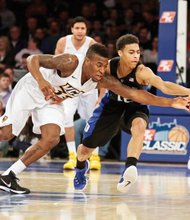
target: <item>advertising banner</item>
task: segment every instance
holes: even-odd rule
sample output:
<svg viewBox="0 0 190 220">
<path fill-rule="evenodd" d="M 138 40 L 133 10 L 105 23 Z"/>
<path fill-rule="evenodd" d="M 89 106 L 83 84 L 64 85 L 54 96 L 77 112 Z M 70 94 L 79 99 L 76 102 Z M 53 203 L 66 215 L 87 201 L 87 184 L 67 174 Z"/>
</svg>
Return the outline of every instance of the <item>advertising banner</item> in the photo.
<svg viewBox="0 0 190 220">
<path fill-rule="evenodd" d="M 178 116 L 180 117 L 161 116 L 163 117 L 157 116 L 150 116 L 150 123 L 148 128 L 146 131 L 144 136 L 143 149 L 142 153 L 140 157 L 140 161 L 144 161 L 167 162 L 187 162 L 189 157 L 190 146 L 189 142 L 190 132 L 190 117 L 186 117 Z M 126 153 L 127 145 L 129 141 L 131 136 L 124 132 L 122 132 L 121 139 L 121 160 L 126 160 Z"/>
</svg>

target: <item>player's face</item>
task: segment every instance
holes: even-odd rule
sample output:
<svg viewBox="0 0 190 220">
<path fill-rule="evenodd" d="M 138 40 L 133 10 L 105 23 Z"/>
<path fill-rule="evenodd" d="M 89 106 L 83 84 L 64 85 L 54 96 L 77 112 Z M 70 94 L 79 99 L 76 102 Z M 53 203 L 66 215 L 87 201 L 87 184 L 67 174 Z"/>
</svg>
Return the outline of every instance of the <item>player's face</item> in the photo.
<svg viewBox="0 0 190 220">
<path fill-rule="evenodd" d="M 120 57 L 126 64 L 129 68 L 135 68 L 138 62 L 139 62 L 140 56 L 140 49 L 138 44 L 134 43 L 135 44 L 130 44 L 125 46 L 124 49 L 123 49 L 117 52 L 119 53 Z"/>
<path fill-rule="evenodd" d="M 72 28 L 71 27 L 71 31 L 73 35 L 73 37 L 77 40 L 83 40 L 86 35 L 87 29 L 86 24 L 83 22 L 77 22 L 77 24 L 76 22 Z"/>
<path fill-rule="evenodd" d="M 89 61 L 89 65 L 90 79 L 91 77 L 93 81 L 97 82 L 101 80 L 104 75 L 105 72 L 108 65 L 108 58 L 101 57 L 101 56 L 96 55 L 91 59 Z"/>
</svg>

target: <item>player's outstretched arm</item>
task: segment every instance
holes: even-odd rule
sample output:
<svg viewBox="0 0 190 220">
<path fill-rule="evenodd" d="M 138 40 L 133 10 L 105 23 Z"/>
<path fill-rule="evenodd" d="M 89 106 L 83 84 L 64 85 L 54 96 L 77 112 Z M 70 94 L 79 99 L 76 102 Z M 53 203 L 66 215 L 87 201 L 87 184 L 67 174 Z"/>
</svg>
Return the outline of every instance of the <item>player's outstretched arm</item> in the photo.
<svg viewBox="0 0 190 220">
<path fill-rule="evenodd" d="M 46 99 L 49 99 L 55 96 L 54 91 L 54 89 L 48 81 L 44 79 L 43 75 L 40 71 L 40 67 L 46 67 L 44 68 L 59 70 L 61 74 L 61 77 L 66 77 L 70 75 L 75 69 L 78 64 L 78 60 L 76 56 L 75 55 L 67 54 L 53 55 L 44 54 L 40 55 L 30 55 L 27 59 L 27 66 L 30 72 L 37 82 L 41 91 L 42 91 Z"/>
<path fill-rule="evenodd" d="M 156 96 L 146 91 L 142 90 L 138 90 L 134 88 L 131 88 L 127 86 L 120 83 L 117 79 L 112 76 L 105 76 L 101 82 L 99 84 L 100 87 L 103 87 L 108 89 L 119 95 L 120 95 L 125 98 L 131 99 L 139 103 L 146 104 L 154 105 L 156 106 L 171 107 L 175 108 L 188 110 L 189 102 L 189 100 L 181 97 L 172 99 L 171 98 L 167 98 Z"/>
</svg>

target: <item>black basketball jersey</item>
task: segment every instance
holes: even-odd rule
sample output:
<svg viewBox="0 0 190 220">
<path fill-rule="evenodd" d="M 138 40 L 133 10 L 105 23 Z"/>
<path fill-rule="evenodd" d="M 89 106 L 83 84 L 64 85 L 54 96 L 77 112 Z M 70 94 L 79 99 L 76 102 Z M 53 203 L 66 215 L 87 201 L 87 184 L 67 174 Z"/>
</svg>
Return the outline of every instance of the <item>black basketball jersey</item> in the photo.
<svg viewBox="0 0 190 220">
<path fill-rule="evenodd" d="M 136 73 L 137 69 L 140 64 L 141 63 L 137 64 L 137 65 L 128 75 L 122 78 L 118 78 L 117 74 L 117 70 L 120 59 L 120 57 L 116 57 L 110 60 L 110 74 L 116 78 L 123 84 L 128 86 L 132 88 L 141 89 L 143 89 L 143 86 L 138 83 L 136 79 Z M 108 97 L 113 100 L 117 101 L 126 102 L 124 103 L 129 103 L 133 102 L 132 100 L 125 98 L 122 97 L 109 90 L 108 93 Z"/>
</svg>

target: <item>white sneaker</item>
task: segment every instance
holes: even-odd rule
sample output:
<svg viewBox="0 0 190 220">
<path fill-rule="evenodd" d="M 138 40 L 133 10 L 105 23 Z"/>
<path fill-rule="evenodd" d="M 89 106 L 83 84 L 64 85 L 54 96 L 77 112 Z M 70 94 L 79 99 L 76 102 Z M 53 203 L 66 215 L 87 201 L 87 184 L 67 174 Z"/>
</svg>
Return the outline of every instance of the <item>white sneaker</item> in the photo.
<svg viewBox="0 0 190 220">
<path fill-rule="evenodd" d="M 126 169 L 124 171 L 118 184 L 117 185 L 117 190 L 124 193 L 128 192 L 128 191 L 132 185 L 136 182 L 138 175 L 136 166 L 132 165 L 133 166 L 130 166 Z"/>
</svg>

